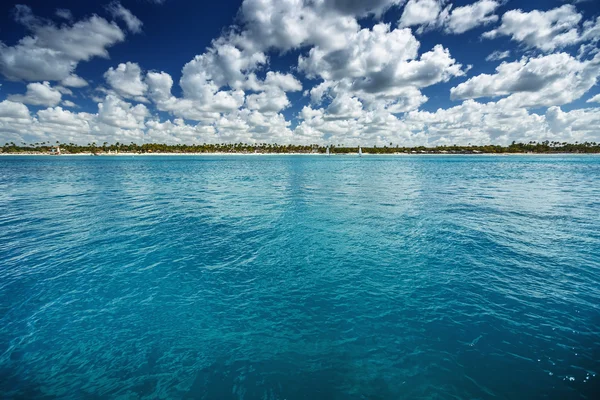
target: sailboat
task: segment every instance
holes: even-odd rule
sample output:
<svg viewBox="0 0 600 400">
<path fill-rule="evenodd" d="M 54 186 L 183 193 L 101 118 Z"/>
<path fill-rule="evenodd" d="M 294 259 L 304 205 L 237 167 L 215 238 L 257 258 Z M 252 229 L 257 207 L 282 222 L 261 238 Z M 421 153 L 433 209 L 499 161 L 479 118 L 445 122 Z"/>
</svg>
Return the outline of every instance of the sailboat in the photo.
<svg viewBox="0 0 600 400">
<path fill-rule="evenodd" d="M 330 156 L 330 150 L 329 146 L 327 146 L 326 151 L 326 155 L 329 156 Z"/>
<path fill-rule="evenodd" d="M 359 157 L 362 157 L 362 149 L 359 145 L 358 152 Z"/>
</svg>

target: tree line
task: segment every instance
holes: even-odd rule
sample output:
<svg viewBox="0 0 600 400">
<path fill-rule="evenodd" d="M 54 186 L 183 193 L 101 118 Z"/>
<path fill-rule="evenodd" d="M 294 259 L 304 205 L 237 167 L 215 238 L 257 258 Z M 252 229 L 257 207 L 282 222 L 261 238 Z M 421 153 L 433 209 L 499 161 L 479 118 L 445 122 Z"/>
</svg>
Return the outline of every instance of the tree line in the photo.
<svg viewBox="0 0 600 400">
<path fill-rule="evenodd" d="M 86 153 L 97 154 L 120 153 L 175 153 L 321 153 L 325 153 L 328 146 L 331 154 L 344 154 L 355 153 L 359 150 L 357 146 L 346 146 L 342 144 L 321 145 L 317 144 L 303 145 L 268 143 L 250 144 L 246 143 L 200 144 L 165 144 L 155 143 L 137 144 L 132 142 L 128 144 L 118 142 L 111 144 L 107 142 L 100 144 L 94 142 L 83 145 L 72 143 L 62 143 L 58 141 L 54 143 L 46 142 L 27 143 L 23 142 L 18 144 L 13 142 L 6 143 L 0 148 L 3 153 L 51 153 L 59 147 L 61 154 L 75 154 Z M 514 142 L 507 146 L 495 145 L 447 145 L 431 147 L 422 146 L 410 147 L 391 144 L 383 146 L 372 146 L 362 147 L 363 153 L 372 154 L 393 154 L 400 153 L 419 154 L 428 153 L 451 154 L 468 154 L 537 153 L 541 154 L 562 153 L 600 153 L 600 143 L 593 142 L 573 143 L 553 141 L 545 141 L 541 142 L 531 141 L 526 143 Z"/>
</svg>

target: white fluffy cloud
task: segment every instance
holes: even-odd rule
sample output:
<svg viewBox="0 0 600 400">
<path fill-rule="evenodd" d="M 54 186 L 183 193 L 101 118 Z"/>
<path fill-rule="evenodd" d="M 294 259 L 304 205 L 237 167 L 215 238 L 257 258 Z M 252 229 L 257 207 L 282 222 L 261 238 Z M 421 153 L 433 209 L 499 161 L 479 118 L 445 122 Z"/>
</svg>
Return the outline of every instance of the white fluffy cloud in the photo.
<svg viewBox="0 0 600 400">
<path fill-rule="evenodd" d="M 125 33 L 114 23 L 95 15 L 72 24 L 59 25 L 35 17 L 28 6 L 17 6 L 16 20 L 24 25 L 32 34 L 23 38 L 14 46 L 8 46 L 0 41 L 0 72 L 9 80 L 48 81 L 65 79 L 71 75 L 79 62 L 89 60 L 95 57 L 108 58 L 107 48 L 125 40 Z"/>
<path fill-rule="evenodd" d="M 269 71 L 266 75 L 264 82 L 262 84 L 258 83 L 258 90 L 262 88 L 277 88 L 283 91 L 288 92 L 294 92 L 302 90 L 302 85 L 300 81 L 295 77 L 291 74 L 286 74 L 277 72 Z"/>
<path fill-rule="evenodd" d="M 323 49 L 317 46 L 310 50 L 307 57 L 299 57 L 299 68 L 309 76 L 322 78 L 323 82 L 311 89 L 310 94 L 313 103 L 319 104 L 326 95 L 333 99 L 343 95 L 345 100 L 354 97 L 368 108 L 386 108 L 393 112 L 404 112 L 417 107 L 428 99 L 420 93 L 420 89 L 464 74 L 462 66 L 453 59 L 448 50 L 437 44 L 433 49 L 418 56 L 419 43 L 408 28 L 391 30 L 389 25 L 381 23 L 370 29 L 363 29 L 348 37 L 348 43 L 343 49 L 333 50 Z"/>
<path fill-rule="evenodd" d="M 27 104 L 39 106 L 54 106 L 60 103 L 62 96 L 60 91 L 52 87 L 48 81 L 41 83 L 31 83 L 27 85 L 27 92 L 23 95 L 12 95 L 7 98 L 10 100 L 16 102 L 21 102 Z"/>
<path fill-rule="evenodd" d="M 569 103 L 579 98 L 595 85 L 600 74 L 600 53 L 590 60 L 581 61 L 564 52 L 532 58 L 524 58 L 519 61 L 504 63 L 497 67 L 495 75 L 483 74 L 474 77 L 451 89 L 451 95 L 453 99 L 470 99 L 474 98 L 508 96 L 504 101 L 515 106 L 530 107 L 560 105 Z"/>
<path fill-rule="evenodd" d="M 38 111 L 37 115 L 39 123 L 50 130 L 56 129 L 57 131 L 64 130 L 85 134 L 90 132 L 90 124 L 87 117 L 88 114 L 79 114 L 63 109 L 59 106 L 54 108 L 50 108 Z"/>
<path fill-rule="evenodd" d="M 453 8 L 445 22 L 445 31 L 456 34 L 460 34 L 479 26 L 488 24 L 498 21 L 498 16 L 493 14 L 500 5 L 500 1 L 490 0 L 480 0 L 475 3 L 461 7 Z"/>
<path fill-rule="evenodd" d="M 199 121 L 214 121 L 219 115 L 218 113 L 202 110 L 200 104 L 189 99 L 176 98 L 171 91 L 173 84 L 173 79 L 167 72 L 149 72 L 146 76 L 145 81 L 148 85 L 148 94 L 158 110 L 169 112 L 179 117 Z"/>
<path fill-rule="evenodd" d="M 183 67 L 180 83 L 184 97 L 179 99 L 171 94 L 173 81 L 170 75 L 164 72 L 151 72 L 147 74 L 146 79 L 150 99 L 156 103 L 158 110 L 170 112 L 178 117 L 200 121 L 215 121 L 220 113 L 232 112 L 239 109 L 245 104 L 250 109 L 268 113 L 277 112 L 290 105 L 286 92 L 301 90 L 302 84 L 292 75 L 271 71 L 267 72 L 264 80 L 259 79 L 254 72 L 267 61 L 265 54 L 260 52 L 248 53 L 225 41 L 219 41 L 205 53 L 197 56 Z M 245 90 L 256 92 L 246 96 Z"/>
<path fill-rule="evenodd" d="M 418 26 L 417 33 L 421 33 L 430 29 L 443 27 L 446 33 L 457 34 L 461 34 L 467 31 L 482 25 L 486 25 L 498 21 L 498 16 L 493 14 L 500 5 L 500 2 L 495 0 L 480 0 L 474 3 L 459 7 L 453 8 L 453 4 L 449 4 L 444 0 L 409 0 L 404 9 L 399 22 L 399 27 L 411 27 Z"/>
<path fill-rule="evenodd" d="M 389 71 L 390 73 L 404 62 L 416 58 L 418 53 L 419 43 L 409 29 L 395 29 L 390 31 L 390 25 L 381 23 L 376 25 L 371 29 L 363 29 L 348 36 L 347 40 L 348 44 L 342 49 L 332 49 L 316 46 L 311 49 L 307 57 L 299 57 L 299 68 L 311 77 L 318 76 L 327 80 L 339 80 L 345 78 L 361 78 L 384 71 Z"/>
<path fill-rule="evenodd" d="M 112 95 L 107 95 L 103 102 L 98 104 L 98 121 L 116 128 L 135 129 L 140 129 L 144 128 L 144 123 L 149 114 L 148 110 L 145 105 L 141 104 L 134 106 Z"/>
<path fill-rule="evenodd" d="M 241 6 L 240 15 L 244 30 L 240 34 L 234 35 L 229 39 L 232 43 L 247 51 L 264 51 L 272 48 L 284 51 L 305 46 L 315 45 L 339 48 L 344 46 L 346 35 L 357 31 L 360 27 L 352 12 L 359 12 L 362 16 L 371 12 L 377 13 L 396 2 L 381 0 L 372 1 L 360 0 L 350 2 L 317 0 L 313 2 L 298 0 L 245 0 Z"/>
<path fill-rule="evenodd" d="M 164 72 L 148 72 L 145 78 L 145 82 L 148 87 L 148 93 L 151 99 L 158 103 L 168 100 L 171 96 L 171 89 L 173 85 L 173 79 L 168 73 Z"/>
<path fill-rule="evenodd" d="M 142 71 L 137 63 L 128 62 L 119 64 L 116 68 L 110 68 L 105 72 L 104 77 L 112 89 L 118 94 L 123 97 L 133 99 L 143 102 L 147 100 L 143 96 L 145 95 L 147 88 L 147 84 L 142 79 Z"/>
<path fill-rule="evenodd" d="M 62 80 L 61 83 L 63 86 L 70 87 L 79 88 L 84 87 L 88 85 L 87 81 L 80 77 L 74 74 L 71 74 Z"/>
<path fill-rule="evenodd" d="M 399 22 L 399 27 L 405 27 L 420 26 L 418 32 L 422 32 L 422 30 L 440 25 L 442 22 L 448 15 L 450 7 L 444 9 L 443 6 L 444 2 L 440 0 L 409 0 L 405 6 Z"/>
<path fill-rule="evenodd" d="M 261 52 L 255 52 L 251 53 L 241 50 L 234 46 L 228 43 L 218 43 L 213 47 L 209 48 L 207 52 L 197 56 L 183 67 L 180 84 L 186 95 L 193 98 L 201 98 L 205 96 L 207 91 L 214 93 L 220 88 L 224 86 L 228 86 L 235 89 L 240 89 L 243 85 L 247 73 L 251 72 L 257 69 L 259 65 L 265 64 L 267 59 L 265 54 Z"/>
<path fill-rule="evenodd" d="M 433 113 L 424 111 L 415 111 L 407 115 L 407 123 L 412 130 L 427 132 L 428 142 L 432 144 L 483 144 L 494 143 L 507 144 L 515 140 L 528 140 L 546 137 L 547 128 L 544 121 L 544 117 L 529 112 L 525 109 L 496 103 L 481 104 L 470 99 L 458 106 L 446 109 L 441 109 Z"/>
<path fill-rule="evenodd" d="M 27 107 L 23 104 L 16 102 L 8 100 L 3 100 L 5 101 L 0 102 L 0 118 L 5 119 L 29 119 L 29 111 Z"/>
<path fill-rule="evenodd" d="M 567 4 L 560 7 L 546 11 L 533 10 L 527 13 L 521 10 L 510 10 L 503 15 L 501 25 L 497 28 L 485 33 L 482 37 L 491 39 L 501 36 L 508 36 L 513 40 L 521 43 L 530 48 L 535 48 L 548 52 L 587 41 L 597 41 L 600 37 L 600 19 L 593 21 L 586 21 L 580 26 L 583 17 L 573 5 Z"/>
<path fill-rule="evenodd" d="M 10 101 L 9 100 L 0 101 L 0 132 L 2 139 L 2 143 L 11 142 L 19 143 L 23 141 L 23 135 L 30 131 L 33 122 L 30 116 L 28 108 L 24 104 Z"/>
<path fill-rule="evenodd" d="M 308 144 L 314 141 L 323 142 L 326 136 L 327 143 L 352 145 L 367 143 L 381 145 L 397 144 L 404 145 L 420 145 L 485 144 L 494 143 L 506 145 L 514 141 L 544 140 L 557 141 L 598 141 L 598 136 L 596 128 L 600 122 L 600 108 L 564 112 L 558 107 L 550 107 L 546 114 L 539 115 L 505 103 L 479 103 L 473 100 L 467 100 L 460 105 L 434 112 L 412 110 L 402 118 L 380 111 L 365 111 L 356 119 L 327 119 L 323 110 L 314 110 L 308 107 L 302 111 L 303 121 L 294 132 L 295 137 L 306 136 Z"/>
<path fill-rule="evenodd" d="M 564 111 L 554 105 L 544 114 L 536 114 L 503 102 L 479 103 L 473 100 L 468 100 L 457 106 L 432 112 L 414 110 L 400 118 L 384 110 L 364 110 L 357 99 L 339 97 L 325 109 L 304 108 L 300 114 L 301 123 L 293 130 L 282 114 L 267 114 L 246 109 L 222 115 L 212 123 L 187 124 L 182 118 L 161 122 L 157 117 L 150 117 L 143 105 L 133 106 L 109 94 L 96 114 L 76 113 L 58 107 L 48 108 L 32 116 L 23 104 L 7 101 L 0 102 L 0 130 L 5 141 L 74 141 L 80 143 L 96 142 L 139 141 L 144 137 L 149 141 L 170 143 L 235 142 L 262 143 L 327 143 L 351 145 L 364 144 L 389 145 L 390 142 L 401 145 L 486 144 L 491 143 L 508 144 L 513 141 L 544 140 L 571 141 L 598 141 L 597 127 L 600 122 L 600 108 Z"/>
<path fill-rule="evenodd" d="M 416 108 L 427 99 L 418 89 L 464 74 L 460 66 L 441 45 L 418 56 L 419 43 L 408 29 L 390 29 L 390 25 L 378 24 L 371 29 L 361 29 L 353 13 L 359 15 L 378 14 L 392 5 L 402 3 L 395 1 L 361 2 L 341 4 L 321 1 L 309 2 L 299 0 L 267 1 L 248 0 L 243 3 L 240 14 L 243 29 L 227 33 L 213 42 L 206 52 L 197 56 L 183 67 L 180 83 L 183 93 L 181 98 L 172 95 L 173 81 L 169 74 L 153 72 L 147 73 L 148 96 L 159 110 L 169 112 L 178 117 L 215 125 L 220 136 L 225 128 L 234 131 L 241 126 L 250 129 L 246 117 L 258 121 L 258 115 L 274 115 L 290 105 L 286 92 L 301 90 L 302 85 L 293 75 L 267 71 L 264 79 L 258 78 L 259 73 L 268 63 L 267 51 L 272 49 L 282 51 L 309 46 L 310 52 L 299 59 L 299 69 L 309 76 L 323 79 L 321 96 L 312 93 L 312 98 L 328 96 L 333 100 L 326 112 L 326 119 L 333 115 L 357 115 L 362 107 L 383 108 L 397 113 Z"/>
<path fill-rule="evenodd" d="M 253 94 L 246 97 L 246 106 L 250 109 L 268 113 L 269 112 L 278 112 L 283 109 L 288 107 L 290 104 L 289 100 L 284 92 L 278 89 L 267 89 L 267 90 L 258 94 Z"/>
<path fill-rule="evenodd" d="M 559 107 L 551 107 L 546 111 L 545 119 L 551 132 L 555 135 L 556 140 L 571 142 L 577 141 L 581 142 L 590 141 L 598 141 L 598 137 L 596 131 L 598 126 L 600 126 L 600 109 L 580 109 L 567 112 L 562 111 Z"/>
<path fill-rule="evenodd" d="M 150 141 L 158 143 L 167 143 L 171 144 L 184 143 L 219 143 L 221 142 L 216 134 L 216 130 L 213 126 L 209 126 L 201 124 L 191 125 L 186 124 L 184 120 L 178 118 L 173 121 L 169 120 L 162 122 L 158 120 L 151 120 L 146 123 L 147 128 L 146 135 Z"/>
</svg>

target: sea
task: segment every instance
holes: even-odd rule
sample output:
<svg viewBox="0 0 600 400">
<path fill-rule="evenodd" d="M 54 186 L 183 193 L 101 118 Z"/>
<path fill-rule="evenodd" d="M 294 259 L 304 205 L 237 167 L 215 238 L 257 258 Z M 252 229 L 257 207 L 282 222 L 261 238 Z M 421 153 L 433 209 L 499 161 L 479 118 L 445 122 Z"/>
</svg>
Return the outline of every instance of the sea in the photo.
<svg viewBox="0 0 600 400">
<path fill-rule="evenodd" d="M 144 156 L 0 156 L 0 399 L 56 399 L 598 399 L 600 395 L 600 156 L 577 155 L 460 155 L 362 156 L 352 155 Z"/>
</svg>

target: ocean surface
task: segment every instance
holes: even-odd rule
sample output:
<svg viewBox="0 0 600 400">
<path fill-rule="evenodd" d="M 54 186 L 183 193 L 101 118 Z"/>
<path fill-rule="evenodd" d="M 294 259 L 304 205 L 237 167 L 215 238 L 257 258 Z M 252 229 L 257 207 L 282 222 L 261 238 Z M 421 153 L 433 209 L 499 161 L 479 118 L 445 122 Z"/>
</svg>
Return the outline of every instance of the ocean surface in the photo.
<svg viewBox="0 0 600 400">
<path fill-rule="evenodd" d="M 0 158 L 0 398 L 227 399 L 599 399 L 600 390 L 600 156 L 196 156 L 68 157 L 4 156 Z"/>
</svg>

